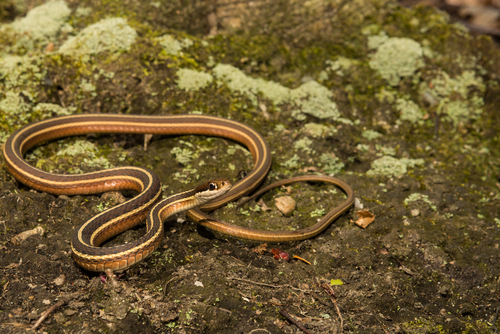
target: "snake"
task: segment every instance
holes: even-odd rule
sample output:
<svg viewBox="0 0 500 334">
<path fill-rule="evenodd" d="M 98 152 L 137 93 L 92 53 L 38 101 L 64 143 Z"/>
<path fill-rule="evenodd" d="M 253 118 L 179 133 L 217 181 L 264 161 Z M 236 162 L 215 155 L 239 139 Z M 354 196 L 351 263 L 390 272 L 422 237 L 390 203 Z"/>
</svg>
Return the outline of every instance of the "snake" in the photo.
<svg viewBox="0 0 500 334">
<path fill-rule="evenodd" d="M 188 210 L 188 216 L 201 225 L 211 230 L 236 238 L 264 242 L 279 242 L 303 240 L 318 235 L 353 205 L 354 193 L 350 186 L 337 178 L 321 175 L 306 175 L 279 181 L 264 188 L 247 198 L 247 202 L 274 187 L 302 181 L 317 181 L 331 183 L 342 189 L 347 196 L 346 200 L 327 214 L 314 225 L 304 229 L 292 231 L 263 231 L 246 228 L 215 219 L 206 213 L 212 211 L 255 191 L 265 180 L 270 169 L 272 161 L 270 149 L 263 137 L 252 127 L 233 120 L 207 115 L 166 115 L 78 114 L 67 116 L 55 117 L 29 124 L 15 131 L 3 145 L 4 164 L 9 173 L 20 182 L 33 189 L 56 195 L 85 195 L 124 190 L 135 190 L 138 195 L 93 217 L 78 228 L 73 235 L 71 245 L 72 257 L 79 266 L 89 271 L 123 270 L 147 258 L 159 247 L 164 235 L 163 222 L 175 213 Z M 57 139 L 86 134 L 152 134 L 173 136 L 184 135 L 201 135 L 225 138 L 241 144 L 249 150 L 253 158 L 254 165 L 251 171 L 239 181 L 232 184 L 226 179 L 217 179 L 206 182 L 193 189 L 179 193 L 162 200 L 162 188 L 160 178 L 151 170 L 144 167 L 127 166 L 80 174 L 56 174 L 47 172 L 30 165 L 23 157 L 26 152 L 37 145 Z M 111 247 L 100 247 L 105 241 L 143 222 L 146 219 L 146 234 L 133 242 Z"/>
</svg>

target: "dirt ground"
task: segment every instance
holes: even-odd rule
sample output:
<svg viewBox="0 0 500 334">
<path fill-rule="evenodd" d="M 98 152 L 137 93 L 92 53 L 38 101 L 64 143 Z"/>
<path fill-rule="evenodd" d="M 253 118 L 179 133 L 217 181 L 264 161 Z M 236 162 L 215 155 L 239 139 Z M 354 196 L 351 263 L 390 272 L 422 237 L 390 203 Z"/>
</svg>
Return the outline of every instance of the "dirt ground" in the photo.
<svg viewBox="0 0 500 334">
<path fill-rule="evenodd" d="M 355 189 L 356 205 L 313 240 L 268 245 L 229 238 L 200 227 L 181 214 L 165 222 L 166 235 L 159 249 L 148 259 L 119 274 L 116 286 L 102 275 L 84 271 L 71 258 L 70 243 L 75 230 L 88 219 L 135 193 L 67 196 L 38 192 L 17 182 L 3 167 L 0 171 L 0 333 L 46 332 L 51 333 L 135 332 L 152 333 L 498 333 L 500 325 L 500 118 L 499 51 L 488 37 L 471 35 L 465 28 L 450 21 L 446 14 L 429 7 L 402 8 L 394 1 L 191 1 L 145 2 L 125 1 L 28 1 L 22 5 L 12 0 L 0 5 L 0 134 L 2 144 L 14 130 L 39 119 L 75 113 L 170 114 L 203 113 L 236 120 L 257 128 L 270 145 L 274 162 L 264 184 L 297 175 L 312 173 L 334 175 Z M 190 189 L 208 179 L 221 176 L 236 181 L 253 167 L 253 159 L 243 147 L 225 139 L 191 136 L 154 136 L 145 149 L 143 135 L 91 135 L 47 143 L 27 152 L 26 158 L 33 166 L 55 173 L 81 173 L 119 166 L 144 166 L 152 169 L 161 177 L 166 195 Z M 226 206 L 212 213 L 214 217 L 252 228 L 289 231 L 309 226 L 345 200 L 344 193 L 330 185 L 301 183 L 267 192 L 260 203 Z M 275 197 L 291 196 L 298 205 L 288 218 L 275 207 Z M 110 240 L 105 246 L 125 243 L 144 235 L 145 227 L 137 227 Z M 354 223 L 361 208 L 376 216 L 365 230 Z M 85 29 L 99 22 L 95 29 L 103 39 L 85 38 Z M 302 259 L 275 259 L 272 251 L 278 249 Z M 31 13 L 45 3 L 52 6 L 39 17 Z M 30 28 L 56 26 L 38 36 Z M 18 235 L 33 231 L 24 241 Z M 74 36 L 77 44 L 65 43 Z"/>
</svg>

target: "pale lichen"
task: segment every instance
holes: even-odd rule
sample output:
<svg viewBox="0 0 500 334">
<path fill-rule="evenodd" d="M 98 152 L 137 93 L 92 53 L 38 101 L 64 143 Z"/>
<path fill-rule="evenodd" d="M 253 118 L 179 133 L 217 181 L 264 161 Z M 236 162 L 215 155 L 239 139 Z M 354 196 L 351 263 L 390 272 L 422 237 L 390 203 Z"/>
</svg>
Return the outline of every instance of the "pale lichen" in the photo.
<svg viewBox="0 0 500 334">
<path fill-rule="evenodd" d="M 167 54 L 172 56 L 176 56 L 180 55 L 183 48 L 187 48 L 193 45 L 193 41 L 187 38 L 183 39 L 184 40 L 178 41 L 174 36 L 167 34 L 156 38 L 156 39 L 160 44 L 162 47 L 163 51 Z"/>
<path fill-rule="evenodd" d="M 315 138 L 324 137 L 337 133 L 337 129 L 334 128 L 326 125 L 315 123 L 308 123 L 304 125 L 303 131 L 308 134 Z"/>
<path fill-rule="evenodd" d="M 417 104 L 410 100 L 400 98 L 396 100 L 396 104 L 395 106 L 396 110 L 400 112 L 400 121 L 408 121 L 413 124 L 415 124 L 423 120 L 424 114 L 423 112 Z"/>
<path fill-rule="evenodd" d="M 424 165 L 424 159 L 406 159 L 408 158 L 399 159 L 389 156 L 385 156 L 380 158 L 373 161 L 371 165 L 371 169 L 366 172 L 368 176 L 380 175 L 393 176 L 399 176 L 403 175 L 407 173 L 408 168 L 413 168 L 419 165 Z"/>
<path fill-rule="evenodd" d="M 174 147 L 171 151 L 171 154 L 175 155 L 174 156 L 176 161 L 181 164 L 186 166 L 190 164 L 192 160 L 196 157 L 195 153 L 191 150 L 187 148 Z"/>
<path fill-rule="evenodd" d="M 376 71 L 393 86 L 397 86 L 401 78 L 412 76 L 415 72 L 415 71 L 424 66 L 423 57 L 423 49 L 419 43 L 409 38 L 398 38 L 394 37 L 388 39 L 378 46 L 376 53 L 372 57 L 369 63 L 370 67 Z"/>
<path fill-rule="evenodd" d="M 135 41 L 137 36 L 137 32 L 127 24 L 127 20 L 123 18 L 107 18 L 85 28 L 77 35 L 68 39 L 59 49 L 59 52 L 64 53 L 96 54 L 105 51 L 129 51 L 131 46 Z"/>
<path fill-rule="evenodd" d="M 22 88 L 25 95 L 27 87 L 29 90 L 28 94 L 32 96 L 32 90 L 36 90 L 39 86 L 38 81 L 45 76 L 45 70 L 40 67 L 42 59 L 41 57 L 33 56 L 34 57 L 26 56 L 5 55 L 7 56 L 0 58 L 0 87 L 6 90 L 17 89 Z"/>
<path fill-rule="evenodd" d="M 477 76 L 473 71 L 467 70 L 452 79 L 449 74 L 441 70 L 433 72 L 433 78 L 428 82 L 422 82 L 419 88 L 421 95 L 428 94 L 432 95 L 438 102 L 437 112 L 444 116 L 446 120 L 451 121 L 456 127 L 459 123 L 475 119 L 481 114 L 484 103 L 483 95 L 486 89 L 481 77 Z"/>
<path fill-rule="evenodd" d="M 19 122 L 23 124 L 27 123 L 29 119 L 31 106 L 27 103 L 24 100 L 19 94 L 12 91 L 5 92 L 5 98 L 0 101 L 0 114 L 5 122 L 12 127 L 15 123 Z"/>
<path fill-rule="evenodd" d="M 325 174 L 332 176 L 341 172 L 345 165 L 338 157 L 336 157 L 332 154 L 327 153 L 323 153 L 320 157 L 320 161 L 321 163 L 319 165 Z"/>
<path fill-rule="evenodd" d="M 76 157 L 74 156 L 84 155 L 83 161 L 83 165 L 90 167 L 96 167 L 108 169 L 114 167 L 106 158 L 102 156 L 98 156 L 98 149 L 96 145 L 88 141 L 82 140 L 77 140 L 72 144 L 64 143 L 58 151 L 56 155 L 61 157 L 67 156 Z M 79 168 L 75 168 L 74 171 L 76 173 L 83 173 Z"/>
<path fill-rule="evenodd" d="M 433 211 L 435 211 L 438 209 L 437 208 L 429 199 L 428 195 L 426 195 L 419 193 L 412 193 L 409 197 L 404 200 L 404 204 L 406 208 L 410 202 L 420 201 L 424 201 L 423 202 L 428 204 Z"/>
<path fill-rule="evenodd" d="M 294 154 L 294 156 L 286 161 L 282 163 L 281 162 L 281 166 L 289 168 L 297 168 L 299 165 L 300 159 L 297 154 Z"/>
<path fill-rule="evenodd" d="M 382 134 L 376 131 L 372 130 L 365 130 L 361 133 L 362 137 L 363 137 L 371 141 L 372 140 L 377 138 L 381 136 L 382 136 Z"/>
<path fill-rule="evenodd" d="M 48 44 L 60 31 L 64 27 L 66 31 L 71 31 L 73 28 L 66 23 L 71 11 L 63 0 L 55 0 L 36 7 L 29 11 L 25 17 L 16 20 L 10 24 L 4 25 L 0 29 L 0 33 L 8 34 L 12 33 L 18 37 L 15 44 L 9 50 L 13 52 L 23 51 L 31 51 L 39 44 L 43 46 Z"/>
<path fill-rule="evenodd" d="M 182 68 L 177 71 L 178 80 L 176 81 L 178 88 L 188 91 L 196 91 L 200 89 L 204 88 L 210 84 L 214 80 L 211 74 L 205 72 L 199 71 L 183 68 Z"/>
<path fill-rule="evenodd" d="M 341 117 L 336 104 L 330 99 L 333 97 L 333 93 L 329 89 L 315 81 L 310 81 L 290 91 L 290 99 L 295 102 L 299 109 L 296 109 L 291 115 L 300 120 L 305 119 L 304 113 L 314 116 L 321 119 L 336 119 Z"/>
<path fill-rule="evenodd" d="M 303 151 L 307 153 L 312 153 L 315 151 L 310 147 L 312 147 L 313 141 L 307 137 L 305 137 L 294 142 L 294 149 Z"/>
<path fill-rule="evenodd" d="M 303 114 L 309 114 L 321 119 L 332 119 L 337 120 L 340 116 L 337 106 L 332 100 L 333 94 L 329 89 L 315 81 L 310 81 L 303 84 L 295 89 L 290 89 L 278 83 L 257 78 L 257 79 L 245 75 L 242 71 L 231 65 L 223 64 L 218 64 L 212 71 L 219 83 L 227 85 L 230 90 L 239 93 L 248 97 L 255 106 L 258 102 L 257 94 L 261 94 L 266 98 L 270 100 L 274 105 L 278 106 L 285 103 L 289 103 L 297 107 L 292 114 L 297 120 L 303 120 L 307 117 Z"/>
<path fill-rule="evenodd" d="M 50 103 L 39 103 L 33 108 L 33 112 L 39 114 L 42 119 L 50 117 L 54 115 L 59 116 L 64 116 L 73 114 L 76 110 L 76 108 L 75 107 L 71 107 L 65 108 L 59 105 Z"/>
</svg>

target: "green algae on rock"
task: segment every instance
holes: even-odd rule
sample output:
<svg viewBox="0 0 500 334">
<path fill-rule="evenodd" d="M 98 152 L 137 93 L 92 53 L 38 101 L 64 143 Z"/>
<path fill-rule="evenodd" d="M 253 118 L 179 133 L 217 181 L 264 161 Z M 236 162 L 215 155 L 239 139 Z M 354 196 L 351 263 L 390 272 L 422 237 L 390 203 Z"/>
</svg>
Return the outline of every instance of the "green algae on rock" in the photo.
<svg viewBox="0 0 500 334">
<path fill-rule="evenodd" d="M 126 19 L 117 17 L 115 18 L 106 18 L 85 28 L 74 37 L 70 38 L 60 46 L 59 52 L 66 54 L 74 53 L 79 54 L 96 54 L 105 51 L 128 51 L 136 39 L 137 33 L 133 28 L 128 25 Z"/>
</svg>

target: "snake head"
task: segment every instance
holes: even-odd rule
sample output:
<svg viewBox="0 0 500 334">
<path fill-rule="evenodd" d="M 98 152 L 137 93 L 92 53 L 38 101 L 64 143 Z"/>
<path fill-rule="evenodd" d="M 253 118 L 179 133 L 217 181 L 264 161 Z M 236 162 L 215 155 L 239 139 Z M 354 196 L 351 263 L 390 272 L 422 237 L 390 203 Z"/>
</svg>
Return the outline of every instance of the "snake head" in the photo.
<svg viewBox="0 0 500 334">
<path fill-rule="evenodd" d="M 195 195 L 200 202 L 201 203 L 205 203 L 211 200 L 221 196 L 228 192 L 231 189 L 232 185 L 230 181 L 226 179 L 214 179 L 200 185 L 195 189 Z"/>
</svg>

